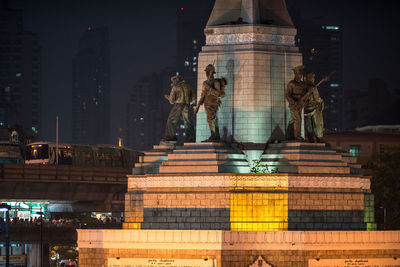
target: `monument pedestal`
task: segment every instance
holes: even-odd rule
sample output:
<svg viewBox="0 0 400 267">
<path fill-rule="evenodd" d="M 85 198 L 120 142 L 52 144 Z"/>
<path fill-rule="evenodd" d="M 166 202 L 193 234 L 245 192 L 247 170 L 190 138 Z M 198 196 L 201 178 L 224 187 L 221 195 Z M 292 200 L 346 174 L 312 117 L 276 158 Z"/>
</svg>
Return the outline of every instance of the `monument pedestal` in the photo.
<svg viewBox="0 0 400 267">
<path fill-rule="evenodd" d="M 400 231 L 376 232 L 374 220 L 374 201 L 370 189 L 370 178 L 361 175 L 361 170 L 350 155 L 326 148 L 324 144 L 289 142 L 270 144 L 261 156 L 265 144 L 283 141 L 290 116 L 285 96 L 285 87 L 292 78 L 292 68 L 302 64 L 302 56 L 295 44 L 296 32 L 283 0 L 217 0 L 205 31 L 206 43 L 198 57 L 198 93 L 206 77 L 202 70 L 209 64 L 214 63 L 218 77 L 225 77 L 228 81 L 225 91 L 226 95 L 218 112 L 220 134 L 224 140 L 238 144 L 246 151 L 248 161 L 261 159 L 260 164 L 265 165 L 270 173 L 251 173 L 244 153 L 222 143 L 185 143 L 183 147 L 165 143 L 146 153 L 132 175 L 128 175 L 128 189 L 125 200 L 125 217 L 124 230 L 78 230 L 80 266 L 171 266 L 256 267 L 355 266 L 372 266 L 400 266 Z M 203 106 L 197 116 L 196 136 L 198 141 L 206 139 L 210 135 Z"/>
</svg>

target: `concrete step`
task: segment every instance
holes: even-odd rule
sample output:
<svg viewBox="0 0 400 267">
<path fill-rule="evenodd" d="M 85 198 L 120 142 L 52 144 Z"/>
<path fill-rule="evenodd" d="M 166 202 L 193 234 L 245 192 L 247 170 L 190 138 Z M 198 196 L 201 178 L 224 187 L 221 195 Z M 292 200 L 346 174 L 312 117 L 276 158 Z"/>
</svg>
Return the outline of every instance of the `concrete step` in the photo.
<svg viewBox="0 0 400 267">
<path fill-rule="evenodd" d="M 222 142 L 185 142 L 184 145 L 184 147 L 200 147 L 209 146 L 222 147 L 226 146 L 226 144 Z"/>
<path fill-rule="evenodd" d="M 274 143 L 268 144 L 267 149 L 270 148 L 280 148 L 295 147 L 299 147 L 313 149 L 313 148 L 318 149 L 324 148 L 326 147 L 325 143 L 316 143 L 298 142 L 284 142 L 280 143 Z"/>
<path fill-rule="evenodd" d="M 356 164 L 357 162 L 357 157 L 351 156 L 342 156 L 342 159 L 347 162 L 349 163 Z"/>
<path fill-rule="evenodd" d="M 148 151 L 144 151 L 144 153 L 143 151 L 144 155 L 164 155 L 171 152 L 172 150 L 165 151 L 163 150 L 152 150 Z"/>
<path fill-rule="evenodd" d="M 174 154 L 168 154 L 168 160 L 188 160 L 186 159 L 195 160 L 201 159 L 206 160 L 216 160 L 237 159 L 245 159 L 245 155 L 241 154 L 221 153 L 176 153 L 178 154 L 172 153 Z"/>
<path fill-rule="evenodd" d="M 345 162 L 341 161 L 313 161 L 297 160 L 299 161 L 293 160 L 280 159 L 275 161 L 274 160 L 262 161 L 260 162 L 263 164 L 265 163 L 269 165 L 276 165 L 278 166 L 282 164 L 286 165 L 292 165 L 297 166 L 301 165 L 316 166 L 347 166 L 349 165 Z"/>
<path fill-rule="evenodd" d="M 250 173 L 250 169 L 249 166 L 229 165 L 192 165 L 188 166 L 161 166 L 160 169 L 160 173 Z"/>
<path fill-rule="evenodd" d="M 350 167 L 344 166 L 311 166 L 305 165 L 301 166 L 285 165 L 281 165 L 277 167 L 275 166 L 266 166 L 276 170 L 281 173 L 285 173 L 286 172 L 290 173 L 311 174 L 349 174 L 350 172 Z"/>
<path fill-rule="evenodd" d="M 231 151 L 228 149 L 224 149 L 206 148 L 191 149 L 185 148 L 181 148 L 183 149 L 177 149 L 172 152 L 175 153 L 228 153 Z"/>
<path fill-rule="evenodd" d="M 204 166 L 194 165 L 190 165 L 186 166 L 160 166 L 160 173 L 218 173 L 219 167 L 218 169 L 218 165 L 208 165 Z"/>
<path fill-rule="evenodd" d="M 362 166 L 361 164 L 354 163 L 356 164 L 352 163 L 348 163 L 348 167 L 349 166 L 353 168 L 360 168 L 361 170 Z"/>
<path fill-rule="evenodd" d="M 140 160 L 141 163 L 150 162 L 159 162 L 163 161 L 168 160 L 168 155 L 164 154 L 164 155 L 145 156 L 141 159 Z"/>
<path fill-rule="evenodd" d="M 322 149 L 324 150 L 309 149 L 291 148 L 287 148 L 283 149 L 267 149 L 269 150 L 265 151 L 265 154 L 270 154 L 289 153 L 309 153 L 326 154 L 337 154 L 336 151 L 332 150 Z"/>
<path fill-rule="evenodd" d="M 303 153 L 286 153 L 284 154 L 263 154 L 262 159 L 272 159 L 276 158 L 277 159 L 284 158 L 290 160 L 298 160 L 296 161 L 303 160 L 313 160 L 317 161 L 321 160 L 330 161 L 342 161 L 342 159 L 341 155 L 335 154 L 321 154 L 313 153 L 315 154 Z"/>
</svg>

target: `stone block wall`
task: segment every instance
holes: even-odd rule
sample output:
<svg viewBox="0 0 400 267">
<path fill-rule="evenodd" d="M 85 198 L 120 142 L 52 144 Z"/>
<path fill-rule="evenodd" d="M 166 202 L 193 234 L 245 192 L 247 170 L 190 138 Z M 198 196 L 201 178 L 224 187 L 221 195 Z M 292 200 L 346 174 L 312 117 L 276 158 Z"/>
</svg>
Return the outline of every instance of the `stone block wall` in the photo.
<svg viewBox="0 0 400 267">
<path fill-rule="evenodd" d="M 293 77 L 292 68 L 302 64 L 302 57 L 294 45 L 295 29 L 266 26 L 243 26 L 211 27 L 206 29 L 207 43 L 199 54 L 198 67 L 198 98 L 199 100 L 203 81 L 207 79 L 204 70 L 208 64 L 214 64 L 217 72 L 215 76 L 227 78 L 228 84 L 225 90 L 226 96 L 222 99 L 222 106 L 218 112 L 219 127 L 221 136 L 228 141 L 235 140 L 239 142 L 262 144 L 275 139 L 283 140 L 285 134 L 286 126 L 290 116 L 284 95 L 286 85 Z M 198 142 L 207 139 L 210 134 L 203 107 L 197 117 L 196 138 Z"/>
<path fill-rule="evenodd" d="M 330 267 L 337 266 L 361 266 L 359 265 L 345 265 L 344 261 L 354 261 L 374 262 L 373 266 L 400 266 L 400 231 L 394 231 L 379 232 L 373 231 L 311 231 L 307 232 L 299 231 L 282 231 L 278 232 L 218 231 L 156 230 L 78 230 L 79 262 L 80 267 L 97 266 L 108 266 L 121 267 L 127 265 L 122 263 L 130 262 L 129 266 L 136 267 L 141 266 L 155 266 L 150 263 L 143 265 L 143 262 L 165 261 L 170 262 L 178 261 L 187 263 L 178 266 L 248 267 L 261 257 L 266 266 L 293 267 L 320 266 Z M 190 264 L 191 260 L 196 260 L 196 265 Z M 337 264 L 338 260 L 343 265 Z"/>
<path fill-rule="evenodd" d="M 358 176 L 328 176 L 324 177 L 309 175 L 267 174 L 226 174 L 200 175 L 195 174 L 175 176 L 161 175 L 131 176 L 128 191 L 126 195 L 125 212 L 126 216 L 124 229 L 216 230 L 251 231 L 312 230 L 374 230 L 373 198 L 369 190 L 369 178 Z M 207 184 L 208 179 L 211 184 Z"/>
</svg>

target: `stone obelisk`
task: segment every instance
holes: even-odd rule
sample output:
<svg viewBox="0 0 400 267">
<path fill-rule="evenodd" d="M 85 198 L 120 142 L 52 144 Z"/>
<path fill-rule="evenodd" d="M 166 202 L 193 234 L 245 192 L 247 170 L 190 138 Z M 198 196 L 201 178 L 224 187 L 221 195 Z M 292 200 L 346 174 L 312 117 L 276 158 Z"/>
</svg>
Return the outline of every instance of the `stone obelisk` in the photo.
<svg viewBox="0 0 400 267">
<path fill-rule="evenodd" d="M 295 45 L 295 39 L 296 31 L 285 4 L 285 0 L 216 0 L 214 7 L 205 29 L 206 43 L 199 55 L 198 89 L 202 87 L 202 83 L 206 78 L 204 70 L 208 64 L 214 64 L 216 68 L 216 77 L 225 77 L 229 80 L 225 90 L 226 96 L 222 100 L 222 106 L 218 111 L 220 134 L 224 140 L 238 142 L 253 148 L 258 147 L 262 149 L 267 142 L 284 139 L 287 123 L 290 117 L 284 95 L 286 85 L 293 77 L 292 68 L 302 64 L 302 57 Z M 203 107 L 197 117 L 197 142 L 207 139 L 210 134 Z"/>
</svg>

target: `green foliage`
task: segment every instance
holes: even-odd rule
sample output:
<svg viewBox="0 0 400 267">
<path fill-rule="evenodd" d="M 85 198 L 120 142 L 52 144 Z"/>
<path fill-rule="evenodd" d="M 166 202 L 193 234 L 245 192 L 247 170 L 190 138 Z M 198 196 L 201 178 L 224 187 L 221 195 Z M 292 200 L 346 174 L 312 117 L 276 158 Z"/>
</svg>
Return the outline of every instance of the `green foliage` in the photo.
<svg viewBox="0 0 400 267">
<path fill-rule="evenodd" d="M 375 212 L 378 229 L 395 230 L 400 229 L 400 147 L 388 149 L 385 153 L 379 155 L 375 155 L 369 160 L 368 167 L 372 170 L 371 189 L 375 197 Z"/>
<path fill-rule="evenodd" d="M 251 173 L 276 173 L 278 172 L 277 169 L 268 168 L 268 166 L 262 164 L 261 160 L 253 160 L 252 163 L 251 170 L 250 168 Z"/>
</svg>

